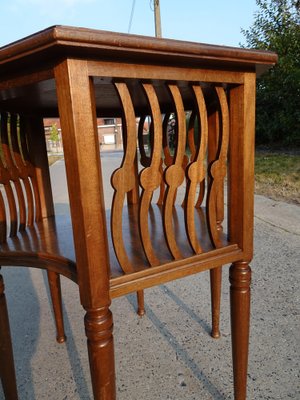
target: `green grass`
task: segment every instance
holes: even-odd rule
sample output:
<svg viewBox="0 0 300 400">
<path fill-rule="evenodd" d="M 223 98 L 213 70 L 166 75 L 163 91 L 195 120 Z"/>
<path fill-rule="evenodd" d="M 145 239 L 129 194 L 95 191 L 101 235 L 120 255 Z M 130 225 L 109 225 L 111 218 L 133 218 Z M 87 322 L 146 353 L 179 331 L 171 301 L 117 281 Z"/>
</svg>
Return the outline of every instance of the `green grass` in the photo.
<svg viewBox="0 0 300 400">
<path fill-rule="evenodd" d="M 298 204 L 300 204 L 300 154 L 292 154 L 280 152 L 261 151 L 257 151 L 255 161 L 256 193 L 264 195 L 277 200 L 281 200 Z"/>
</svg>

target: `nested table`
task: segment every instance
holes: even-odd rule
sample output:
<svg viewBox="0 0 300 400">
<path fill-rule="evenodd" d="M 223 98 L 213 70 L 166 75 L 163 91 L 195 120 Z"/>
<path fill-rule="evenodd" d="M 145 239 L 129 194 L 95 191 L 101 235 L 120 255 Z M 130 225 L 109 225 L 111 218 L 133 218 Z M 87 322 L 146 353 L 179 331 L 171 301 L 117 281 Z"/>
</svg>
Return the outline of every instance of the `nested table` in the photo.
<svg viewBox="0 0 300 400">
<path fill-rule="evenodd" d="M 53 218 L 53 203 L 44 147 L 41 143 L 43 135 L 42 117 L 60 117 L 67 176 L 73 235 L 72 247 L 51 245 L 45 252 L 57 254 L 65 248 L 70 252 L 61 256 L 70 261 L 74 269 L 57 271 L 78 282 L 82 304 L 86 312 L 85 323 L 93 388 L 95 399 L 115 399 L 115 383 L 112 316 L 109 308 L 112 298 L 137 291 L 142 309 L 143 289 L 206 270 L 211 270 L 213 310 L 213 336 L 218 336 L 218 316 L 221 265 L 230 263 L 232 334 L 235 399 L 245 399 L 246 389 L 251 271 L 249 265 L 253 255 L 253 204 L 255 105 L 255 75 L 262 73 L 277 61 L 273 53 L 121 34 L 77 28 L 55 26 L 0 49 L 0 111 L 6 113 L 9 121 L 29 121 L 35 179 L 40 189 L 40 213 L 43 220 Z M 124 150 L 122 163 L 112 176 L 102 176 L 96 116 L 122 118 Z M 114 193 L 111 204 L 105 204 L 102 182 L 110 178 Z M 14 265 L 13 252 L 10 257 L 1 259 L 1 265 Z M 149 141 L 145 144 L 143 132 L 146 123 L 150 130 Z M 37 252 L 32 266 L 43 264 Z M 67 240 L 65 230 L 56 240 Z M 227 224 L 222 223 L 226 215 Z"/>
</svg>

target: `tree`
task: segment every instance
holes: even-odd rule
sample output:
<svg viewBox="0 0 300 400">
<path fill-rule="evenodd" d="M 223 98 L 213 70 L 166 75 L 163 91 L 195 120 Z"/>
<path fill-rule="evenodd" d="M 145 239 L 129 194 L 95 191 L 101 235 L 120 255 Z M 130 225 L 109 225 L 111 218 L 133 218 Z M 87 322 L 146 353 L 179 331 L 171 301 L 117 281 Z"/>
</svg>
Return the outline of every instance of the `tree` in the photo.
<svg viewBox="0 0 300 400">
<path fill-rule="evenodd" d="M 259 10 L 255 15 L 254 24 L 247 30 L 242 30 L 246 40 L 246 47 L 274 51 L 279 55 L 278 64 L 267 73 L 258 79 L 257 84 L 257 143 L 292 145 L 300 146 L 300 0 L 256 0 Z"/>
<path fill-rule="evenodd" d="M 50 128 L 50 140 L 54 142 L 58 142 L 59 140 L 59 132 L 57 127 L 56 124 L 52 124 Z"/>
<path fill-rule="evenodd" d="M 55 146 L 56 148 L 57 153 L 58 151 L 58 146 L 60 138 L 59 136 L 59 132 L 56 124 L 52 124 L 50 128 L 50 139 Z"/>
</svg>

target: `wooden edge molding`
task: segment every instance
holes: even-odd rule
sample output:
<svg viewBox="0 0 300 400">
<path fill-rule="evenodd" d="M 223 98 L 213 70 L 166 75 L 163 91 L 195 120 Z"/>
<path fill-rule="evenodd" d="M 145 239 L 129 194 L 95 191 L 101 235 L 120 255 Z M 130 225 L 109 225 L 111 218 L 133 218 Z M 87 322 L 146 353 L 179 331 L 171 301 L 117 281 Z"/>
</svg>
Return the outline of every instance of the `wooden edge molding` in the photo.
<svg viewBox="0 0 300 400">
<path fill-rule="evenodd" d="M 162 284 L 167 282 L 203 271 L 211 269 L 218 266 L 234 262 L 243 259 L 243 252 L 235 243 L 224 248 L 215 250 L 188 258 L 175 261 L 156 267 L 149 268 L 144 270 L 129 274 L 126 274 L 116 278 L 111 279 L 110 284 L 110 293 L 112 299 L 135 291 L 140 290 L 154 286 L 158 284 Z"/>
</svg>

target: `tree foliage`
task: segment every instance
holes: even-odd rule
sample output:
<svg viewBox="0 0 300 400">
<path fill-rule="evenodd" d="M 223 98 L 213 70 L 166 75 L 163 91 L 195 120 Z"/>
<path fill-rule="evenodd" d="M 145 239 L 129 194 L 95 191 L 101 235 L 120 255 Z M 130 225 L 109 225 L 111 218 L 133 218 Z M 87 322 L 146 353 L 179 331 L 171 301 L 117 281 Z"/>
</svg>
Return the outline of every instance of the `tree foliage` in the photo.
<svg viewBox="0 0 300 400">
<path fill-rule="evenodd" d="M 259 10 L 255 15 L 254 24 L 247 30 L 242 30 L 246 40 L 246 47 L 274 51 L 279 55 L 278 64 L 257 80 L 257 142 L 267 144 L 279 144 L 300 146 L 300 0 L 256 0 Z"/>
<path fill-rule="evenodd" d="M 59 140 L 59 132 L 56 124 L 52 124 L 50 128 L 50 140 L 54 142 L 58 142 Z"/>
</svg>

